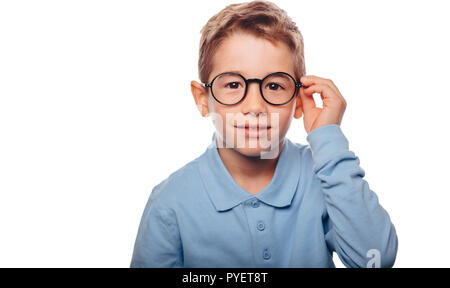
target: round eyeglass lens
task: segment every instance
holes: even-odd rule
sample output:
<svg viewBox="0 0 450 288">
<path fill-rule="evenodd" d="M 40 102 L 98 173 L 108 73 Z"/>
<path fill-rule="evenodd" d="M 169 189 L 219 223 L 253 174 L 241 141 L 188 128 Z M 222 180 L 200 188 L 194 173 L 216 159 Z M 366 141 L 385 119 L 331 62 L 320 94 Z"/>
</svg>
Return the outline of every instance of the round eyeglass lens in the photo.
<svg viewBox="0 0 450 288">
<path fill-rule="evenodd" d="M 246 86 L 244 79 L 240 76 L 236 74 L 230 73 L 220 74 L 213 82 L 212 87 L 212 92 L 215 98 L 220 102 L 224 104 L 233 104 L 239 102 L 243 97 L 246 89 L 245 84 Z"/>
<path fill-rule="evenodd" d="M 283 104 L 289 101 L 293 97 L 295 90 L 295 81 L 291 77 L 286 74 L 280 73 L 275 73 L 265 78 L 262 84 L 262 93 L 265 99 L 269 102 L 273 104 Z"/>
</svg>

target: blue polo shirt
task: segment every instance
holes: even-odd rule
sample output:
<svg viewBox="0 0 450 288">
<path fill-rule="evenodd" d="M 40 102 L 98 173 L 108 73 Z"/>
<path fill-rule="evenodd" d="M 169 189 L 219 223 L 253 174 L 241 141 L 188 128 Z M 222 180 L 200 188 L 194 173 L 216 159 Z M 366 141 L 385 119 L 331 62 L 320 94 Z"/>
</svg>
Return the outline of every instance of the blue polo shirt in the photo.
<svg viewBox="0 0 450 288">
<path fill-rule="evenodd" d="M 388 214 L 380 205 L 377 197 L 363 178 L 365 174 L 358 157 L 349 149 L 348 142 L 338 125 L 333 124 L 314 129 L 307 136 L 308 145 L 293 143 L 287 137 L 281 150 L 273 178 L 263 190 L 256 194 L 251 194 L 239 186 L 225 167 L 218 153 L 215 132 L 210 144 L 204 153 L 173 173 L 166 179 L 154 187 L 144 210 L 138 231 L 130 267 L 335 267 L 332 259 L 334 250 L 346 267 L 391 267 L 395 261 L 398 243 L 396 232 Z"/>
</svg>

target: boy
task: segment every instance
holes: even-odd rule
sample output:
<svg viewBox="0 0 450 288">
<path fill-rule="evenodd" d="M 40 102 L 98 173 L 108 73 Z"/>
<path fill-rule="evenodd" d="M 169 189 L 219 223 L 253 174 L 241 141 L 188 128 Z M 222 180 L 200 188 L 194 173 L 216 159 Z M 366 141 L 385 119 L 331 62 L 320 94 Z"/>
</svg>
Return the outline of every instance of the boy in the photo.
<svg viewBox="0 0 450 288">
<path fill-rule="evenodd" d="M 202 84 L 192 80 L 190 88 L 202 117 L 212 115 L 216 129 L 211 143 L 204 153 L 172 174 L 153 189 L 142 216 L 130 267 L 334 267 L 332 254 L 335 250 L 346 267 L 391 267 L 394 263 L 398 245 L 396 231 L 386 211 L 379 205 L 377 197 L 363 178 L 366 173 L 359 166 L 359 159 L 348 147 L 348 141 L 339 127 L 346 107 L 346 102 L 331 80 L 305 74 L 302 34 L 283 10 L 269 2 L 254 1 L 247 3 L 229 5 L 210 19 L 202 30 L 199 59 L 199 73 Z M 298 119 L 303 116 L 309 146 L 291 142 L 285 137 L 293 117 Z M 324 108 L 316 108 L 312 93 L 320 93 Z"/>
</svg>

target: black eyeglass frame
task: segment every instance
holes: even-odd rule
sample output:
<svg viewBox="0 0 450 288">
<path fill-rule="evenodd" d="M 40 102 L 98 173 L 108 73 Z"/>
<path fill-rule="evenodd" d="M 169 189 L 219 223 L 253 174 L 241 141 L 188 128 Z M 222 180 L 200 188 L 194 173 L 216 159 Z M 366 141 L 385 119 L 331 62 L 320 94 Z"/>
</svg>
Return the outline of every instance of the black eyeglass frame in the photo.
<svg viewBox="0 0 450 288">
<path fill-rule="evenodd" d="M 210 83 L 203 83 L 205 88 L 210 88 L 211 94 L 216 101 L 223 105 L 229 106 L 238 104 L 244 100 L 247 94 L 248 87 L 250 82 L 255 82 L 259 83 L 259 85 L 261 96 L 266 102 L 272 105 L 277 106 L 284 105 L 290 102 L 294 97 L 298 91 L 299 88 L 303 86 L 302 82 L 297 82 L 291 75 L 285 72 L 274 72 L 267 75 L 261 79 L 255 78 L 247 79 L 242 75 L 238 73 L 234 72 L 222 72 L 214 77 Z M 230 104 L 226 104 L 218 100 L 214 95 L 212 87 L 215 80 L 220 76 L 226 74 L 231 74 L 236 75 L 240 77 L 244 80 L 245 84 L 245 88 L 244 95 L 240 100 L 235 103 Z M 264 96 L 262 89 L 262 84 L 266 78 L 267 78 L 275 74 L 282 74 L 286 75 L 292 79 L 295 84 L 295 89 L 293 94 L 290 99 L 283 103 L 277 104 L 272 103 L 267 100 Z"/>
</svg>

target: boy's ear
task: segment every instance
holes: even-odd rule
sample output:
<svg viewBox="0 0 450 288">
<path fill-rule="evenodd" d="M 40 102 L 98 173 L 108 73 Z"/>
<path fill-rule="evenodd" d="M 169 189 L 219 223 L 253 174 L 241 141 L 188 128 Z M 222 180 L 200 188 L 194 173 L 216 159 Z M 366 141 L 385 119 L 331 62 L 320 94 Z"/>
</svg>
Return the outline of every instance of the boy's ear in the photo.
<svg viewBox="0 0 450 288">
<path fill-rule="evenodd" d="M 195 81 L 191 81 L 191 91 L 194 98 L 194 100 L 198 109 L 202 116 L 203 117 L 205 117 L 209 115 L 207 91 L 203 85 Z"/>
<path fill-rule="evenodd" d="M 294 118 L 298 119 L 302 117 L 303 113 L 303 106 L 301 101 L 300 92 L 300 88 L 297 93 L 296 97 L 296 101 L 294 114 Z"/>
</svg>

